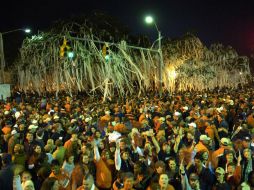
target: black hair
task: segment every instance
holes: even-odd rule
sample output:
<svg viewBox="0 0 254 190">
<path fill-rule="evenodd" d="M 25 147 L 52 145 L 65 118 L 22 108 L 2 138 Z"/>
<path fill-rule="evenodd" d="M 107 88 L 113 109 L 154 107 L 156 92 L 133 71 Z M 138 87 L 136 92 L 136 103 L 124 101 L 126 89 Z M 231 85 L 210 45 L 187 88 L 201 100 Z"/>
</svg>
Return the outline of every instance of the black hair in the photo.
<svg viewBox="0 0 254 190">
<path fill-rule="evenodd" d="M 60 166 L 60 164 L 58 160 L 57 159 L 53 159 L 51 163 L 51 166 Z"/>
<path fill-rule="evenodd" d="M 124 181 L 129 178 L 133 178 L 134 180 L 134 174 L 131 172 L 128 172 L 124 173 L 123 177 L 123 181 Z"/>
<path fill-rule="evenodd" d="M 194 159 L 200 159 L 198 160 L 203 161 L 203 157 L 202 156 L 203 152 L 198 152 L 194 157 Z"/>
</svg>

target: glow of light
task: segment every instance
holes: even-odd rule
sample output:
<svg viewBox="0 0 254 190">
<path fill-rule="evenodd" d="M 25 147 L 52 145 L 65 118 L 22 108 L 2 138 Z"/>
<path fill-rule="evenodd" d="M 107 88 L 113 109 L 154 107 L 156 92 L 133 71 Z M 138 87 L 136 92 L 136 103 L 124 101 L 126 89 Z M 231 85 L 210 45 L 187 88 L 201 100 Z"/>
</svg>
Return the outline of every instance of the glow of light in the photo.
<svg viewBox="0 0 254 190">
<path fill-rule="evenodd" d="M 240 75 L 242 75 L 242 72 L 239 72 Z"/>
<path fill-rule="evenodd" d="M 175 79 L 177 76 L 177 72 L 174 70 L 168 70 L 167 75 L 168 73 L 168 78 L 172 80 L 176 80 Z"/>
<path fill-rule="evenodd" d="M 28 28 L 24 30 L 26 33 L 30 33 L 31 31 L 32 30 Z"/>
<path fill-rule="evenodd" d="M 146 16 L 145 18 L 145 22 L 149 24 L 153 23 L 153 17 L 151 16 Z"/>
<path fill-rule="evenodd" d="M 73 58 L 74 56 L 74 52 L 68 52 L 68 58 Z"/>
</svg>

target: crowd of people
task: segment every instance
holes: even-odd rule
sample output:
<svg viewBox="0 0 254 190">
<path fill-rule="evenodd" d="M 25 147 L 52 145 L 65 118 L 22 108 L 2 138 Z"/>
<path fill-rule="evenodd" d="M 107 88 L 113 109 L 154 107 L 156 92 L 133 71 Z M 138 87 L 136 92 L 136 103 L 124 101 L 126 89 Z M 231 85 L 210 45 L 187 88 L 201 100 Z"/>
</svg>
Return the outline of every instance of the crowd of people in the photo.
<svg viewBox="0 0 254 190">
<path fill-rule="evenodd" d="M 135 96 L 107 98 L 104 102 L 100 97 L 91 97 L 80 94 L 69 96 L 63 93 L 57 97 L 53 95 L 40 96 L 34 93 L 26 94 L 17 93 L 6 100 L 0 101 L 0 170 L 0 190 L 97 190 L 188 190 L 219 190 L 254 189 L 254 89 L 250 88 L 230 90 L 227 89 L 209 92 L 188 92 L 176 94 L 164 94 L 160 97 L 151 92 L 142 97 Z"/>
</svg>

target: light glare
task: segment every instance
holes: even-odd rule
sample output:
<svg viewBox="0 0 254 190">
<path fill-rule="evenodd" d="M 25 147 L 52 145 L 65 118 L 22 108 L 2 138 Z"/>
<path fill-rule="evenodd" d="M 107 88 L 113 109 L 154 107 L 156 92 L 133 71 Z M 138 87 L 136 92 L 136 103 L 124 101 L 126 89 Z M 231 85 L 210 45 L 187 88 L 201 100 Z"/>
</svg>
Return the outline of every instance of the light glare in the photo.
<svg viewBox="0 0 254 190">
<path fill-rule="evenodd" d="M 31 29 L 26 29 L 24 30 L 26 33 L 30 33 L 31 31 Z"/>
<path fill-rule="evenodd" d="M 145 19 L 145 22 L 149 24 L 153 23 L 153 17 L 149 16 L 148 15 Z"/>
</svg>

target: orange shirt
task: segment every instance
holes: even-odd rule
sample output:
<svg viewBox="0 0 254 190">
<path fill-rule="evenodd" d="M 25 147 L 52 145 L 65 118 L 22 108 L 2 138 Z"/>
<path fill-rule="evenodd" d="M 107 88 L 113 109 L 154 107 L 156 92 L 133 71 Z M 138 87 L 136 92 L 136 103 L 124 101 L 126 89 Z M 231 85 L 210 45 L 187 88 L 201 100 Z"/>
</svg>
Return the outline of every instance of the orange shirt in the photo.
<svg viewBox="0 0 254 190">
<path fill-rule="evenodd" d="M 230 148 L 225 146 L 221 146 L 220 148 L 213 152 L 212 157 L 212 164 L 214 168 L 217 168 L 218 166 L 218 157 L 224 154 L 225 149 L 229 150 Z"/>
<path fill-rule="evenodd" d="M 197 143 L 195 147 L 196 151 L 196 152 L 205 151 L 209 153 L 209 151 L 206 146 L 201 143 L 203 142 L 199 142 L 198 145 Z"/>
<path fill-rule="evenodd" d="M 65 107 L 66 112 L 71 112 L 71 106 L 68 102 L 67 104 L 66 102 Z"/>
<path fill-rule="evenodd" d="M 111 171 L 106 164 L 104 160 L 103 161 L 101 157 L 100 160 L 96 162 L 96 185 L 100 188 L 110 188 L 112 184 L 113 180 L 112 182 L 112 173 Z"/>
<path fill-rule="evenodd" d="M 51 173 L 49 177 L 54 177 L 58 180 L 59 184 L 60 185 L 59 190 L 71 190 L 71 184 L 69 176 L 68 178 L 68 174 L 65 170 L 61 169 L 60 168 L 60 173 L 56 175 L 52 172 Z"/>
</svg>

